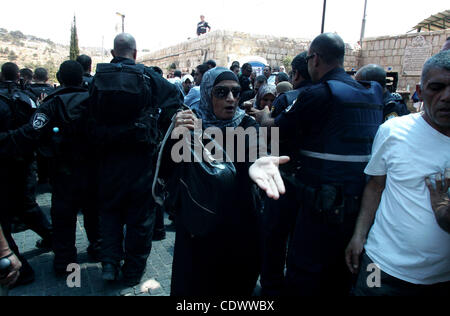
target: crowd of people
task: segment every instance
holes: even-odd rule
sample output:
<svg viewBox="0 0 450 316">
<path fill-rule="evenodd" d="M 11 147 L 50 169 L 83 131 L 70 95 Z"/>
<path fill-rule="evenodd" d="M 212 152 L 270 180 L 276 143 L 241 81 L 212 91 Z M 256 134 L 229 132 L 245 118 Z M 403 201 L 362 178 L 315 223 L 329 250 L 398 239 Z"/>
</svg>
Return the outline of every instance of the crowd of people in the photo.
<svg viewBox="0 0 450 316">
<path fill-rule="evenodd" d="M 9 270 L 0 276 L 0 284 L 14 286 L 29 284 L 34 278 L 33 268 L 20 253 L 12 235 L 13 223 L 23 223 L 43 238 L 36 246 L 54 252 L 54 272 L 65 276 L 67 266 L 78 261 L 75 234 L 77 216 L 81 210 L 89 243 L 88 253 L 93 261 L 102 262 L 103 280 L 132 286 L 140 283 L 152 248 L 152 239 L 164 238 L 164 212 L 170 212 L 176 228 L 171 295 L 179 296 L 251 296 L 260 277 L 263 295 L 274 296 L 329 295 L 449 295 L 450 289 L 450 53 L 447 46 L 425 63 L 418 93 L 425 111 L 410 114 L 402 97 L 388 90 L 385 70 L 380 65 L 365 65 L 353 76 L 344 71 L 345 43 L 337 34 L 325 33 L 315 38 L 307 51 L 300 53 L 293 59 L 289 75 L 279 68 L 273 81 L 272 67 L 267 64 L 261 76 L 256 76 L 251 64 L 235 62 L 227 69 L 212 60 L 197 66 L 191 75 L 177 71 L 166 80 L 160 68 L 136 64 L 136 42 L 130 34 L 122 33 L 115 37 L 111 63 L 97 65 L 96 73 L 91 77 L 91 59 L 84 55 L 61 64 L 57 76 L 60 87 L 49 86 L 46 69 L 22 70 L 14 63 L 3 64 L 0 89 L 0 198 L 5 204 L 0 213 L 0 260 L 10 260 Z M 281 156 L 260 156 L 255 162 L 250 159 L 253 144 L 246 138 L 244 162 L 232 156 L 231 162 L 175 162 L 170 155 L 178 136 L 187 130 L 194 136 L 200 121 L 203 130 L 213 127 L 223 131 L 253 128 L 259 133 L 261 127 L 278 128 Z M 36 184 L 50 181 L 52 197 L 51 219 L 47 218 L 36 202 Z M 374 263 L 379 277 L 371 282 Z M 201 33 L 209 27 L 202 17 L 202 26 Z"/>
</svg>

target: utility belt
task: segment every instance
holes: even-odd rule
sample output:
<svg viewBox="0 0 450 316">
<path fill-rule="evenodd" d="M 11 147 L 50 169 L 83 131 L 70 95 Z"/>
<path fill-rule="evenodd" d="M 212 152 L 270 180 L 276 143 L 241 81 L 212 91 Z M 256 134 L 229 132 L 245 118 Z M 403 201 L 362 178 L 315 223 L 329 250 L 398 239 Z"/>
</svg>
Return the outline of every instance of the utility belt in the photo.
<svg viewBox="0 0 450 316">
<path fill-rule="evenodd" d="M 316 187 L 306 185 L 296 178 L 296 194 L 299 205 L 302 205 L 302 212 L 307 212 L 314 217 L 330 225 L 342 225 L 347 222 L 356 220 L 360 210 L 362 196 L 344 195 L 344 185 L 340 184 L 323 184 Z"/>
</svg>

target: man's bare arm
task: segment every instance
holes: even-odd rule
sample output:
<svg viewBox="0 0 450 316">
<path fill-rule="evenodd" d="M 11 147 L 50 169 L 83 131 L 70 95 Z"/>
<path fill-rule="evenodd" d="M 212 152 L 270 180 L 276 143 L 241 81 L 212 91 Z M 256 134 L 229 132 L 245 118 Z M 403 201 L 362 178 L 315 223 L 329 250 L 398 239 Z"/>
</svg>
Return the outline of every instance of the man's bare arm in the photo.
<svg viewBox="0 0 450 316">
<path fill-rule="evenodd" d="M 0 279 L 0 286 L 3 285 L 8 286 L 14 284 L 17 280 L 19 276 L 19 272 L 22 265 L 17 257 L 10 249 L 6 239 L 3 233 L 2 228 L 0 224 L 0 258 L 6 258 L 10 260 L 11 264 L 8 274 Z"/>
<path fill-rule="evenodd" d="M 376 176 L 371 178 L 371 179 L 366 186 L 363 197 L 361 207 L 354 234 L 345 254 L 347 265 L 352 273 L 357 273 L 359 269 L 360 257 L 363 251 L 367 236 L 374 222 L 376 213 L 378 209 L 386 183 L 386 176 Z"/>
</svg>

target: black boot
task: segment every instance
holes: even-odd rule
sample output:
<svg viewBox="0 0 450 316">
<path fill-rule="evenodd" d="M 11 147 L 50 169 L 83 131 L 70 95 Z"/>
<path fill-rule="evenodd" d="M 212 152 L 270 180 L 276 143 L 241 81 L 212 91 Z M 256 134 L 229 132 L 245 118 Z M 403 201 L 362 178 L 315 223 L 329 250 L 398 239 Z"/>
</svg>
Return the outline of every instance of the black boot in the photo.
<svg viewBox="0 0 450 316">
<path fill-rule="evenodd" d="M 117 281 L 119 277 L 119 270 L 118 266 L 110 263 L 103 263 L 102 279 L 105 281 Z"/>
</svg>

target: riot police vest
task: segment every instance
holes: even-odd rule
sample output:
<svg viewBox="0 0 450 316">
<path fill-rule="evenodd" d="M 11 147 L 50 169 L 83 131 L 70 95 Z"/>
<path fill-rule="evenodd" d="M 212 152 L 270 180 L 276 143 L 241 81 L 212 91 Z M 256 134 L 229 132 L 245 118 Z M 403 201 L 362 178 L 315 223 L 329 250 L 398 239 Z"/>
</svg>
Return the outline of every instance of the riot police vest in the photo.
<svg viewBox="0 0 450 316">
<path fill-rule="evenodd" d="M 358 195 L 362 193 L 365 182 L 364 169 L 370 159 L 372 144 L 379 127 L 383 121 L 383 92 L 381 86 L 373 82 L 368 90 L 356 83 L 353 85 L 335 80 L 331 80 L 326 83 L 331 91 L 332 105 L 323 129 L 319 135 L 314 135 L 306 142 L 307 146 L 301 150 L 302 170 L 310 177 L 315 177 L 314 182 L 320 184 L 339 184 L 344 185 L 346 194 Z"/>
<path fill-rule="evenodd" d="M 40 98 L 43 94 L 48 96 L 49 95 L 54 92 L 55 88 L 47 84 L 32 84 L 30 87 L 30 91 L 33 93 L 36 98 L 36 99 Z"/>
<path fill-rule="evenodd" d="M 24 92 L 15 84 L 11 83 L 0 87 L 0 97 L 9 105 L 12 116 L 12 128 L 15 129 L 20 127 L 28 122 L 35 111 L 37 107 L 36 103 L 32 100 L 30 96 Z"/>
<path fill-rule="evenodd" d="M 43 156 L 64 159 L 68 158 L 72 160 L 82 159 L 89 155 L 87 144 L 88 139 L 87 132 L 87 121 L 88 111 L 87 102 L 89 98 L 89 94 L 85 89 L 79 88 L 64 88 L 53 94 L 47 98 L 45 103 L 40 107 L 52 114 L 51 128 L 41 136 L 41 144 L 39 151 Z"/>
<path fill-rule="evenodd" d="M 92 83 L 93 87 L 92 96 L 92 108 L 95 119 L 100 122 L 110 125 L 114 125 L 125 124 L 134 121 L 140 117 L 149 105 L 151 101 L 151 90 L 150 85 L 146 82 L 148 78 L 145 73 L 145 67 L 142 65 L 131 65 L 119 63 L 110 63 L 108 64 L 97 64 L 97 71 Z"/>
<path fill-rule="evenodd" d="M 96 74 L 93 80 L 90 92 L 91 96 L 90 109 L 93 127 L 92 139 L 95 143 L 117 147 L 124 144 L 157 144 L 161 138 L 157 123 L 161 109 L 156 107 L 152 94 L 151 78 L 147 74 L 147 68 L 143 65 L 138 65 L 122 63 L 111 63 L 109 64 L 98 64 Z"/>
</svg>

